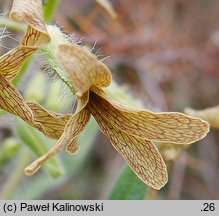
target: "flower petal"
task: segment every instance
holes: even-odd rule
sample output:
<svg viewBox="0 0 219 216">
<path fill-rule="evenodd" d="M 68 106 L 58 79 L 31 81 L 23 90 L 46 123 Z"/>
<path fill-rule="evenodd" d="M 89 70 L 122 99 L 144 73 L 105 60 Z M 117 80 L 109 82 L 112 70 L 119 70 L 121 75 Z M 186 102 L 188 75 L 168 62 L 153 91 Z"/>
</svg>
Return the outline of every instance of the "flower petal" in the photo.
<svg viewBox="0 0 219 216">
<path fill-rule="evenodd" d="M 58 61 L 61 65 L 66 71 L 69 75 L 73 84 L 73 86 L 77 92 L 77 96 L 81 96 L 90 89 L 91 86 L 93 85 L 101 87 L 105 87 L 109 85 L 111 81 L 111 74 L 108 68 L 101 62 L 88 50 L 86 48 L 73 45 L 60 45 L 57 52 L 56 56 Z"/>
<path fill-rule="evenodd" d="M 94 116 L 103 132 L 110 140 L 115 149 L 122 155 L 133 170 L 140 179 L 146 184 L 156 189 L 159 189 L 165 185 L 168 179 L 166 166 L 162 158 L 156 147 L 152 142 L 147 140 L 143 140 L 125 133 L 114 127 L 114 125 L 109 122 L 101 115 L 97 112 L 91 107 L 90 110 L 93 116 Z"/>
<path fill-rule="evenodd" d="M 64 115 L 63 114 L 59 114 L 46 110 L 39 105 L 35 103 L 31 102 L 25 102 L 21 95 L 11 83 L 2 76 L 0 76 L 0 108 L 12 114 L 16 115 L 25 121 L 29 124 L 45 134 L 47 136 L 54 139 L 59 139 L 62 134 L 64 130 L 65 126 L 72 116 L 72 114 L 68 114 Z"/>
<path fill-rule="evenodd" d="M 187 108 L 183 111 L 187 114 L 194 117 L 200 118 L 208 122 L 212 128 L 219 129 L 219 105 L 213 107 L 211 107 L 201 110 L 195 110 L 191 108 Z"/>
<path fill-rule="evenodd" d="M 75 113 L 72 117 L 68 122 L 65 127 L 64 131 L 57 144 L 48 152 L 47 153 L 36 160 L 25 169 L 25 173 L 28 175 L 32 175 L 43 165 L 46 160 L 60 152 L 62 148 L 70 143 L 71 143 L 71 145 L 75 143 L 75 140 L 77 137 L 82 131 L 84 129 L 90 118 L 90 114 L 88 110 L 86 109 L 84 109 L 79 112 Z"/>
<path fill-rule="evenodd" d="M 29 26 L 26 32 L 26 33 L 23 38 L 21 44 L 25 47 L 34 47 L 38 49 L 39 48 L 47 44 L 50 40 L 50 36 L 48 34 L 46 29 L 45 28 L 44 32 L 39 31 L 33 27 L 31 26 Z"/>
<path fill-rule="evenodd" d="M 78 139 L 75 138 L 72 142 L 67 144 L 66 147 L 66 152 L 67 152 L 71 155 L 73 155 L 77 153 L 78 152 L 80 148 L 80 143 L 79 145 Z"/>
<path fill-rule="evenodd" d="M 29 107 L 25 102 L 22 96 L 21 95 L 11 83 L 2 76 L 0 74 L 0 108 L 10 113 L 18 116 L 25 121 L 30 124 L 33 125 L 39 130 L 43 131 L 43 129 L 39 123 L 35 123 L 33 119 L 33 114 L 30 108 Z"/>
<path fill-rule="evenodd" d="M 114 126 L 128 134 L 144 139 L 161 142 L 177 143 L 184 144 L 189 144 L 199 140 L 206 136 L 209 129 L 209 125 L 207 122 L 197 118 L 187 116 L 183 114 L 179 113 L 155 113 L 145 110 L 135 110 L 128 107 L 123 106 L 114 101 L 106 95 L 103 91 L 96 89 L 95 92 L 90 94 L 90 102 L 92 106 L 97 112 Z"/>
<path fill-rule="evenodd" d="M 42 1 L 40 0 L 14 0 L 13 3 L 10 13 L 10 15 L 9 15 L 12 20 L 19 22 L 24 22 L 28 23 L 28 25 L 42 34 L 45 34 L 47 39 L 46 41 L 50 39 L 49 38 L 46 28 L 45 23 L 43 19 L 43 17 L 42 10 L 43 12 L 42 5 Z M 27 41 L 26 43 L 22 42 L 22 44 L 28 45 L 32 45 L 34 41 L 36 41 L 39 39 L 35 40 L 32 40 L 32 33 L 26 35 L 29 35 L 29 37 L 27 36 L 23 38 L 27 38 L 23 41 Z M 37 44 L 39 43 L 37 42 L 36 42 Z"/>
<path fill-rule="evenodd" d="M 12 79 L 16 76 L 25 60 L 35 51 L 50 41 L 50 36 L 49 36 L 44 23 L 42 13 L 42 4 L 40 0 L 30 1 L 32 0 L 14 0 L 12 8 L 10 14 L 10 18 L 16 21 L 21 22 L 27 22 L 29 25 L 27 30 L 19 46 L 13 49 L 4 55 L 0 57 L 0 75 L 1 75 L 8 79 Z"/>
<path fill-rule="evenodd" d="M 55 139 L 59 139 L 62 134 L 64 130 L 65 126 L 72 116 L 72 114 L 65 114 L 67 115 L 55 113 L 44 109 L 43 107 L 38 104 L 31 102 L 27 102 L 27 104 L 31 109 L 33 113 L 35 122 L 39 123 L 43 126 L 45 135 L 51 138 Z"/>
<path fill-rule="evenodd" d="M 89 101 L 89 91 L 85 92 L 77 101 L 78 105 L 77 103 L 77 107 L 76 112 L 78 112 L 84 109 L 87 105 Z"/>
<path fill-rule="evenodd" d="M 25 47 L 21 45 L 19 45 L 19 46 L 13 49 L 2 56 L 0 58 L 0 75 L 1 75 L 8 79 L 12 79 L 16 76 L 25 60 L 35 51 L 36 51 L 36 48 L 32 47 Z"/>
</svg>

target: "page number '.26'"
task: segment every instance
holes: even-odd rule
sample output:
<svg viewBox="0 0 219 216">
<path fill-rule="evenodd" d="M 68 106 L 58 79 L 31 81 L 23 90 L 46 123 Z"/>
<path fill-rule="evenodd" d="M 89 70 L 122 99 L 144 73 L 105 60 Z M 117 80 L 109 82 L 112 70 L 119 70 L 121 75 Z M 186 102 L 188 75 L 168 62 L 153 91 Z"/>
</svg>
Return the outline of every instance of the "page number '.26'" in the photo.
<svg viewBox="0 0 219 216">
<path fill-rule="evenodd" d="M 203 203 L 203 209 L 202 207 L 201 211 L 215 211 L 215 203 Z"/>
</svg>

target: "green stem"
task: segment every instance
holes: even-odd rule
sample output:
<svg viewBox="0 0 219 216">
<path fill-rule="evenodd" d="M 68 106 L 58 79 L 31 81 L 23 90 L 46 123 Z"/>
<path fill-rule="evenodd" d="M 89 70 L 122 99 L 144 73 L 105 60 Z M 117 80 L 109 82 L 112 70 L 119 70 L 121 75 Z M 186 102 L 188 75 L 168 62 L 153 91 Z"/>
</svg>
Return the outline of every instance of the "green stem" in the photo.
<svg viewBox="0 0 219 216">
<path fill-rule="evenodd" d="M 47 29 L 50 36 L 51 36 L 51 40 L 49 44 L 41 49 L 40 51 L 43 57 L 50 66 L 51 71 L 54 72 L 59 79 L 60 80 L 69 88 L 73 95 L 75 94 L 75 89 L 73 88 L 71 80 L 70 80 L 65 72 L 60 65 L 56 59 L 55 54 L 60 44 L 70 44 L 70 43 L 67 39 L 66 34 L 65 36 L 57 26 L 47 25 Z"/>
</svg>

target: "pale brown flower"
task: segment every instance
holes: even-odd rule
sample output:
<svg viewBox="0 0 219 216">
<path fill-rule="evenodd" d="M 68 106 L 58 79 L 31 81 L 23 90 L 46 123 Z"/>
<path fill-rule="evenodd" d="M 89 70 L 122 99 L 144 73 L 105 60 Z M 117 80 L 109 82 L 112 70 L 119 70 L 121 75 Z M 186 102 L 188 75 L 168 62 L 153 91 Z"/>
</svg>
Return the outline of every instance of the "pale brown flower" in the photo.
<svg viewBox="0 0 219 216">
<path fill-rule="evenodd" d="M 10 16 L 14 20 L 28 23 L 28 28 L 19 46 L 4 55 L 0 59 L 0 107 L 6 111 L 18 116 L 51 138 L 59 139 L 58 143 L 49 152 L 38 159 L 25 169 L 26 174 L 30 175 L 36 172 L 48 158 L 54 156 L 65 146 L 67 151 L 73 154 L 77 152 L 79 148 L 79 144 L 76 139 L 88 122 L 92 114 L 103 132 L 111 141 L 115 149 L 122 155 L 133 170 L 144 182 L 155 189 L 159 189 L 164 186 L 167 181 L 167 172 L 165 163 L 153 141 L 184 144 L 188 144 L 202 139 L 208 131 L 209 127 L 208 123 L 197 118 L 192 118 L 180 113 L 155 113 L 145 110 L 136 110 L 119 104 L 104 92 L 104 87 L 110 86 L 111 80 L 111 74 L 108 68 L 91 53 L 86 48 L 73 45 L 60 45 L 57 51 L 57 60 L 69 76 L 73 87 L 76 91 L 76 96 L 78 100 L 78 104 L 76 113 L 64 115 L 51 112 L 46 110 L 38 104 L 31 102 L 25 102 L 23 98 L 10 81 L 16 76 L 25 60 L 34 52 L 45 45 L 50 41 L 50 37 L 47 32 L 42 16 L 42 5 L 40 0 L 16 0 L 13 4 Z"/>
<path fill-rule="evenodd" d="M 42 5 L 41 0 L 14 0 L 10 14 L 10 18 L 18 22 L 26 22 L 28 26 L 27 30 L 20 44 L 15 48 L 0 57 L 0 108 L 23 119 L 25 121 L 48 136 L 48 137 L 58 139 L 63 132 L 63 128 L 68 121 L 71 115 L 64 115 L 58 114 L 44 110 L 41 106 L 32 102 L 25 102 L 22 96 L 12 84 L 10 81 L 15 78 L 24 62 L 29 56 L 40 48 L 48 44 L 50 40 L 42 15 Z"/>
<path fill-rule="evenodd" d="M 137 110 L 120 104 L 108 96 L 107 96 L 103 89 L 111 84 L 111 75 L 109 69 L 90 52 L 86 48 L 73 45 L 61 45 L 57 51 L 57 59 L 71 79 L 72 85 L 76 91 L 76 95 L 78 102 L 77 110 L 65 126 L 64 131 L 57 144 L 49 152 L 38 159 L 25 169 L 26 173 L 30 175 L 36 172 L 48 158 L 54 156 L 65 146 L 67 151 L 73 154 L 77 152 L 79 148 L 77 137 L 85 127 L 89 120 L 92 114 L 99 125 L 101 130 L 110 140 L 114 148 L 122 155 L 133 170 L 143 182 L 156 189 L 159 189 L 165 185 L 168 179 L 166 166 L 163 159 L 153 141 L 183 144 L 189 144 L 197 141 L 203 138 L 209 130 L 209 124 L 206 122 L 197 118 L 190 117 L 180 113 L 155 113 L 145 110 Z"/>
</svg>

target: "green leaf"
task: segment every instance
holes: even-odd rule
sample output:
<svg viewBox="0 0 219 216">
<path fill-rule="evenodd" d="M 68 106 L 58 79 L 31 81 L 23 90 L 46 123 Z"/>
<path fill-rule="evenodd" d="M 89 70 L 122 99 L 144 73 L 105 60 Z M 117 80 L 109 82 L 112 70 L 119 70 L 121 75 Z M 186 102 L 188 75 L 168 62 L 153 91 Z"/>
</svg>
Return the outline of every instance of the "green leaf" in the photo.
<svg viewBox="0 0 219 216">
<path fill-rule="evenodd" d="M 131 169 L 129 166 L 127 166 L 122 173 L 118 179 L 111 192 L 108 198 L 110 200 L 140 200 L 144 199 L 145 195 L 147 191 L 147 187 L 136 175 Z"/>
<path fill-rule="evenodd" d="M 49 139 L 41 137 L 38 131 L 37 131 L 22 120 L 18 118 L 17 117 L 15 128 L 18 135 L 23 142 L 33 151 L 36 156 L 41 156 L 47 152 L 48 150 L 49 152 L 50 146 L 47 144 Z M 57 156 L 55 156 L 46 161 L 45 166 L 44 166 L 48 172 L 52 177 L 56 178 L 63 174 L 64 172 L 63 167 L 60 160 L 59 160 Z"/>
</svg>

